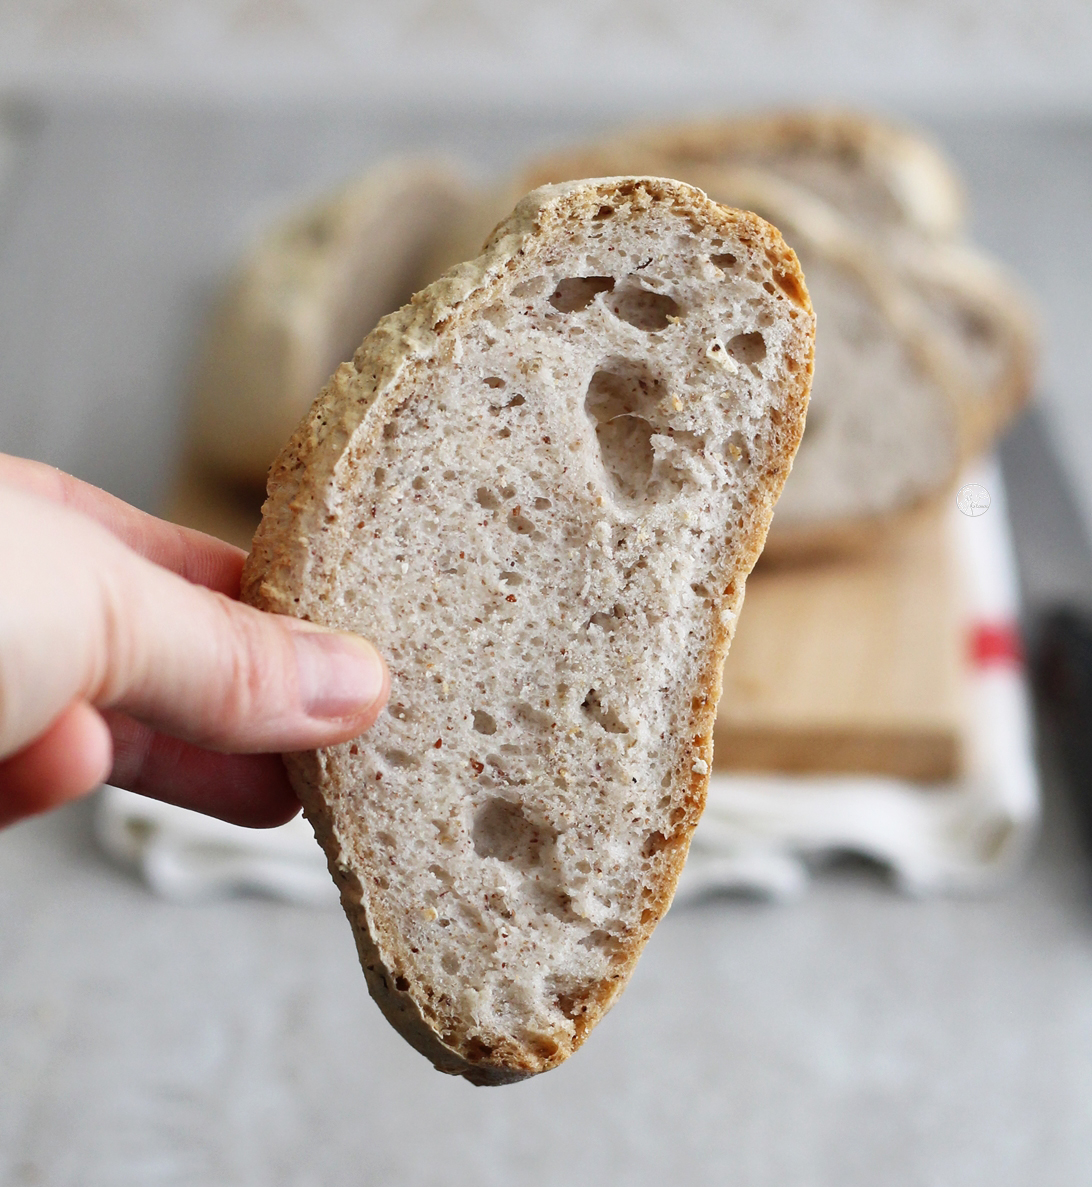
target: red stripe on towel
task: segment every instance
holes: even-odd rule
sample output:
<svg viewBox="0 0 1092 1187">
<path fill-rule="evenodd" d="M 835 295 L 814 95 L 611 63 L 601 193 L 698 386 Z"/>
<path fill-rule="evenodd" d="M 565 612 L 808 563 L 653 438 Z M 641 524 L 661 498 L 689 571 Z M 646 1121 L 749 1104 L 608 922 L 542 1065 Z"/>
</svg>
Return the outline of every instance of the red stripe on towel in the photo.
<svg viewBox="0 0 1092 1187">
<path fill-rule="evenodd" d="M 970 661 L 975 668 L 999 666 L 1022 666 L 1024 661 L 1024 651 L 1021 638 L 1016 624 L 1012 622 L 983 622 L 971 625 L 969 641 Z"/>
</svg>

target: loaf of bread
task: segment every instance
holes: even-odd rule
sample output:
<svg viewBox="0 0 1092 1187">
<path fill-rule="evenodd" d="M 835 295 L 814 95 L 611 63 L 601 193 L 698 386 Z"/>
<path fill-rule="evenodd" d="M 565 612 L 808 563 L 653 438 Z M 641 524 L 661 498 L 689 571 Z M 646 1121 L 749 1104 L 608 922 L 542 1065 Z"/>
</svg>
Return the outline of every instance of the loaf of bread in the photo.
<svg viewBox="0 0 1092 1187">
<path fill-rule="evenodd" d="M 292 780 L 330 860 L 371 992 L 392 1024 L 440 1069 L 480 1084 L 505 1084 L 556 1066 L 577 1048 L 622 989 L 651 931 L 668 906 L 705 798 L 721 672 L 745 588 L 802 432 L 812 369 L 814 318 L 798 262 L 776 229 L 754 215 L 719 206 L 691 186 L 656 178 L 615 178 L 544 187 L 524 198 L 474 261 L 456 267 L 381 322 L 326 387 L 271 471 L 265 514 L 244 574 L 243 597 L 253 605 L 368 635 L 389 659 L 391 703 L 367 735 L 324 751 L 285 756 Z"/>
<path fill-rule="evenodd" d="M 717 201 L 755 211 L 779 226 L 802 262 L 821 327 L 808 431 L 767 541 L 767 556 L 795 556 L 857 548 L 887 536 L 898 524 L 948 496 L 967 460 L 991 445 L 1031 393 L 1034 356 L 1033 320 L 1017 287 L 998 267 L 961 239 L 961 190 L 939 151 L 916 134 L 866 117 L 841 113 L 804 112 L 742 118 L 640 131 L 531 163 L 516 183 L 517 189 L 596 173 L 641 171 L 667 174 L 701 187 Z"/>
<path fill-rule="evenodd" d="M 454 171 L 429 162 L 395 161 L 379 167 L 314 204 L 305 206 L 264 233 L 241 263 L 215 315 L 198 377 L 191 440 L 194 461 L 229 480 L 263 487 L 270 464 L 334 368 L 352 352 L 380 317 L 405 302 L 414 290 L 424 259 L 433 253 L 436 236 L 459 219 L 470 201 L 470 192 Z"/>
<path fill-rule="evenodd" d="M 695 170 L 726 168 L 760 170 L 806 189 L 842 213 L 854 224 L 873 232 L 903 227 L 931 236 L 948 237 L 962 233 L 965 205 L 961 185 L 942 153 L 928 140 L 912 130 L 855 112 L 817 109 L 754 114 L 636 129 L 580 149 L 540 157 L 524 171 L 519 182 L 525 188 L 574 176 L 586 176 L 598 166 L 640 161 L 649 166 L 671 162 L 674 176 L 686 177 Z"/>
</svg>

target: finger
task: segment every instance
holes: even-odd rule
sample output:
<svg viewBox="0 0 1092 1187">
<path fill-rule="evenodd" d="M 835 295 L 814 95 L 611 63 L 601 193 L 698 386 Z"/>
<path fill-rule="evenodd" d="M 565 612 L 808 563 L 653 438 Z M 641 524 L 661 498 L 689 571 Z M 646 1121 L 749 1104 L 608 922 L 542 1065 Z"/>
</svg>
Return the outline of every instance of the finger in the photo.
<svg viewBox="0 0 1092 1187">
<path fill-rule="evenodd" d="M 244 753 L 313 749 L 349 739 L 371 727 L 388 696 L 390 679 L 385 665 L 370 643 L 356 635 L 326 630 L 289 617 L 264 613 L 150 568 L 142 581 L 108 589 L 103 644 L 106 671 L 93 702 L 121 709 L 161 731 L 207 749 Z"/>
<path fill-rule="evenodd" d="M 84 699 L 99 708 L 120 708 L 158 730 L 207 749 L 245 753 L 311 749 L 346 740 L 371 726 L 385 701 L 390 684 L 384 663 L 370 645 L 358 636 L 330 631 L 288 617 L 264 613 L 189 582 L 136 555 L 98 525 L 19 491 L 7 490 L 0 522 L 0 554 L 28 560 L 8 566 L 0 593 L 0 755 L 12 755 L 44 731 L 61 705 Z M 43 534 L 49 545 L 37 548 L 36 539 Z"/>
<path fill-rule="evenodd" d="M 96 521 L 136 553 L 194 583 L 237 598 L 245 551 L 204 533 L 172 524 L 140 511 L 102 490 L 43 463 L 0 453 L 0 484 L 10 486 L 68 508 Z"/>
<path fill-rule="evenodd" d="M 112 751 L 111 733 L 100 714 L 86 702 L 78 701 L 68 707 L 44 734 L 20 751 L 0 763 L 0 828 L 19 819 L 51 809 L 91 791 L 103 783 L 111 767 Z"/>
<path fill-rule="evenodd" d="M 295 816 L 300 808 L 279 755 L 233 755 L 211 752 L 157 732 L 122 713 L 107 711 L 104 715 L 114 740 L 114 765 L 109 777 L 110 784 L 246 827 L 265 828 L 283 824 Z"/>
</svg>

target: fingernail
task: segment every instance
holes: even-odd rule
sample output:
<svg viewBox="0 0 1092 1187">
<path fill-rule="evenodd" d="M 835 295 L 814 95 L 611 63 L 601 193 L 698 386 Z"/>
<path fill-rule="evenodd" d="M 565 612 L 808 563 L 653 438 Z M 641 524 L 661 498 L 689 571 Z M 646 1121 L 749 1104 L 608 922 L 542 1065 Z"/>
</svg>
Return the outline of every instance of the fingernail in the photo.
<svg viewBox="0 0 1092 1187">
<path fill-rule="evenodd" d="M 292 633 L 297 659 L 300 697 L 302 705 L 309 716 L 322 719 L 343 719 L 353 717 L 372 708 L 382 695 L 385 681 L 385 667 L 381 658 L 371 645 L 364 640 L 348 634 L 309 631 Z"/>
</svg>

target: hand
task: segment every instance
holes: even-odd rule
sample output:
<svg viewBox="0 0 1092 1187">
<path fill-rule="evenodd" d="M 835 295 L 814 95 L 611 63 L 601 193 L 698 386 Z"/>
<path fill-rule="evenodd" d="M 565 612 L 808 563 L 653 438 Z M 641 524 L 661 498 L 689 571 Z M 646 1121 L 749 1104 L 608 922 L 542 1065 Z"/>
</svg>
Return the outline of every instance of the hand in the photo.
<svg viewBox="0 0 1092 1187">
<path fill-rule="evenodd" d="M 380 655 L 363 639 L 254 609 L 237 602 L 244 552 L 212 537 L 158 520 L 53 468 L 0 453 L 0 826 L 87 793 L 104 781 L 244 825 L 272 826 L 290 819 L 298 809 L 278 752 L 332 745 L 359 734 L 374 722 L 389 693 L 389 677 Z"/>
</svg>

